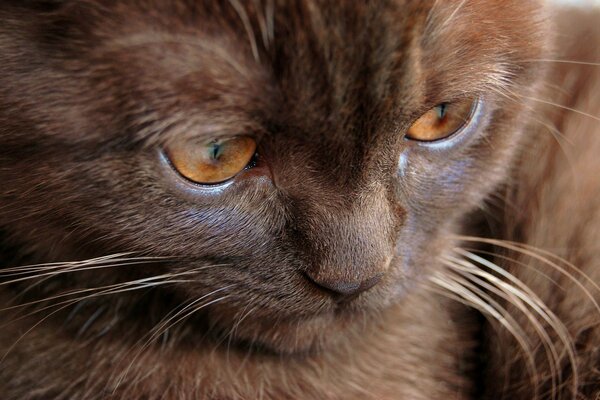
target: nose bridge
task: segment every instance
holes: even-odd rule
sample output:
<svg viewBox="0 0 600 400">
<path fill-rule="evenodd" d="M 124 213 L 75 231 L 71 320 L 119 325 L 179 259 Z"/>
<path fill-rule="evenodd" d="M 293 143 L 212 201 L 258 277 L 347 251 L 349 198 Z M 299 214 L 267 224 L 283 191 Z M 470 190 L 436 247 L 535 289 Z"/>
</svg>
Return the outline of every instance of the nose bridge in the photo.
<svg viewBox="0 0 600 400">
<path fill-rule="evenodd" d="M 376 284 L 388 268 L 394 247 L 393 232 L 394 221 L 384 194 L 380 191 L 357 197 L 354 201 L 346 201 L 343 210 L 338 206 L 335 210 L 321 208 L 317 216 L 313 217 L 311 222 L 313 235 L 312 239 L 314 256 L 312 264 L 307 272 L 310 278 L 316 283 L 339 293 L 353 292 L 365 290 Z"/>
</svg>

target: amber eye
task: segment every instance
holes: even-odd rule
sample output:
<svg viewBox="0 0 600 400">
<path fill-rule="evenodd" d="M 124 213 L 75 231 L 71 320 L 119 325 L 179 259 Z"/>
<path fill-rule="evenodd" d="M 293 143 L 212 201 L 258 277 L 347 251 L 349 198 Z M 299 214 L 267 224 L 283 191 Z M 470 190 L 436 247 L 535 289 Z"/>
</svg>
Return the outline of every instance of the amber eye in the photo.
<svg viewBox="0 0 600 400">
<path fill-rule="evenodd" d="M 243 170 L 251 162 L 256 151 L 256 142 L 253 138 L 246 136 L 238 136 L 231 138 L 214 140 L 201 143 L 190 141 L 168 146 L 166 153 L 174 168 L 184 177 L 194 182 L 204 184 L 213 184 L 223 182 L 230 179 Z"/>
<path fill-rule="evenodd" d="M 406 138 L 418 141 L 429 142 L 447 138 L 467 124 L 471 118 L 476 102 L 474 99 L 466 99 L 448 103 L 443 103 L 429 110 L 413 123 L 406 134 Z"/>
</svg>

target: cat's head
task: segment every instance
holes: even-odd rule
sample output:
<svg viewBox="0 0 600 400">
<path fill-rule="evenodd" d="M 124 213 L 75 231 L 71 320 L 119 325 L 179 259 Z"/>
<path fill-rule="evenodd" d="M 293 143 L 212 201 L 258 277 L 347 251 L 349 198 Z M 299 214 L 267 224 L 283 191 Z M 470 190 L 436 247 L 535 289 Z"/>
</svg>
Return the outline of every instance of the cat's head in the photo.
<svg viewBox="0 0 600 400">
<path fill-rule="evenodd" d="M 214 330 L 233 331 L 236 338 L 286 352 L 305 350 L 339 335 L 357 315 L 368 315 L 402 299 L 403 294 L 438 265 L 438 256 L 451 244 L 447 234 L 503 178 L 523 127 L 524 100 L 537 79 L 530 61 L 540 57 L 544 48 L 543 13 L 535 1 L 392 1 L 366 2 L 297 1 L 99 1 L 9 1 L 0 7 L 0 49 L 3 61 L 0 66 L 0 224 L 10 241 L 41 260 L 61 260 L 124 252 L 168 258 L 159 268 L 180 277 L 168 289 L 184 300 L 205 299 L 204 315 Z M 93 286 L 108 274 L 122 274 L 118 268 L 85 275 L 85 285 Z M 136 274 L 151 276 L 156 270 L 137 267 Z"/>
</svg>

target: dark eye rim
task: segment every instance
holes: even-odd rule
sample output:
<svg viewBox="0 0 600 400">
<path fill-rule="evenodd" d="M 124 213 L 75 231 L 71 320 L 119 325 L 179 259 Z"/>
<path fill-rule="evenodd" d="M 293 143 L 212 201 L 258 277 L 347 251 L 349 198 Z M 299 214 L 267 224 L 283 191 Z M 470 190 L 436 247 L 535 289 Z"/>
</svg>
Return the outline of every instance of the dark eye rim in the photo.
<svg viewBox="0 0 600 400">
<path fill-rule="evenodd" d="M 476 121 L 479 119 L 483 105 L 483 100 L 481 96 L 477 96 L 473 98 L 473 103 L 471 107 L 469 115 L 465 123 L 454 131 L 444 137 L 432 140 L 426 140 L 414 139 L 405 134 L 404 139 L 409 142 L 413 142 L 421 146 L 435 146 L 441 143 L 446 143 L 452 141 L 459 136 L 470 127 L 479 125 Z M 441 104 L 448 104 L 453 102 L 443 102 L 433 107 L 436 107 Z M 421 114 L 419 118 L 423 115 Z"/>
</svg>

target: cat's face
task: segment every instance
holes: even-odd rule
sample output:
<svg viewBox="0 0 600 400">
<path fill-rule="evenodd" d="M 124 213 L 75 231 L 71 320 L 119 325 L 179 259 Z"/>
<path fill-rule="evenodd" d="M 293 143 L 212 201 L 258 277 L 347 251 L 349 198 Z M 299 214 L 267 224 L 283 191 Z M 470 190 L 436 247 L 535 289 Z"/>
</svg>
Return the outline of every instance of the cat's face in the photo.
<svg viewBox="0 0 600 400">
<path fill-rule="evenodd" d="M 173 289 L 184 300 L 223 298 L 203 310 L 214 329 L 229 332 L 234 326 L 236 338 L 285 352 L 303 351 L 340 335 L 354 318 L 380 310 L 399 300 L 416 281 L 436 267 L 439 255 L 450 243 L 446 234 L 488 193 L 504 174 L 521 129 L 522 98 L 535 80 L 527 60 L 538 58 L 542 48 L 541 16 L 534 1 L 410 1 L 346 2 L 304 1 L 214 2 L 160 0 L 120 2 L 105 1 L 59 2 L 40 12 L 39 1 L 4 7 L 15 37 L 0 68 L 0 84 L 8 92 L 0 97 L 0 197 L 7 206 L 0 213 L 0 221 L 10 237 L 44 259 L 82 258 L 125 251 L 177 259 L 160 264 L 160 271 L 191 273 Z M 214 143 L 242 137 L 250 141 L 249 159 L 242 153 L 239 169 L 227 174 L 220 165 L 209 167 L 223 174 L 224 183 L 198 184 L 186 179 L 176 161 L 180 152 L 225 151 Z M 423 113 L 443 117 L 444 108 L 467 103 L 466 120 L 431 142 L 416 141 L 406 134 Z M 157 272 L 150 268 L 136 271 L 141 275 Z"/>
</svg>

